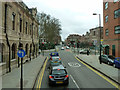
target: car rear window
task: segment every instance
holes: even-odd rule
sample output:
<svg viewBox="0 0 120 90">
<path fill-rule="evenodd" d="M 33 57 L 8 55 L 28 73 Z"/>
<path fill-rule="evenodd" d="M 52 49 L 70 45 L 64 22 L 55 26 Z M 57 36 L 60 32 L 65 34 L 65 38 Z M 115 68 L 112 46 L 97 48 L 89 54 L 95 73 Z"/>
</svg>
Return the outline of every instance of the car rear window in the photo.
<svg viewBox="0 0 120 90">
<path fill-rule="evenodd" d="M 64 70 L 56 70 L 58 69 L 52 71 L 53 76 L 54 75 L 57 74 L 66 74 L 66 71 Z"/>
<path fill-rule="evenodd" d="M 115 58 L 114 56 L 108 56 L 108 58 L 112 59 L 116 59 Z"/>
</svg>

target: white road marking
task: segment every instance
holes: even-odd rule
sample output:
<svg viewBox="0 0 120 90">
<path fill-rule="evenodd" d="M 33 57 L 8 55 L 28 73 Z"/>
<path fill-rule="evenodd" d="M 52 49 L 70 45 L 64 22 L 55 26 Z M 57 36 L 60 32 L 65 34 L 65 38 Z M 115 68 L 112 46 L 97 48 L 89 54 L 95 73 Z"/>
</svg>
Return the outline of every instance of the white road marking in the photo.
<svg viewBox="0 0 120 90">
<path fill-rule="evenodd" d="M 79 63 L 73 62 L 69 62 L 68 65 L 72 67 L 80 67 L 81 65 Z"/>
<path fill-rule="evenodd" d="M 79 86 L 78 85 L 72 76 L 71 74 L 70 76 L 75 84 L 78 89 L 79 87 L 79 90 L 80 90 Z"/>
</svg>

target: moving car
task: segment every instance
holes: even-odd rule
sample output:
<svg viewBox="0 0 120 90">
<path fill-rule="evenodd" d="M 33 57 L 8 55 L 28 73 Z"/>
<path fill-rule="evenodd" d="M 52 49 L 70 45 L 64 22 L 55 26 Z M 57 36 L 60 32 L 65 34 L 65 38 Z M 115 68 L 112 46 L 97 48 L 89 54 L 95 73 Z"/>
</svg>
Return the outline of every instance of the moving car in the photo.
<svg viewBox="0 0 120 90">
<path fill-rule="evenodd" d="M 57 59 L 61 60 L 60 56 L 59 58 L 59 53 L 57 52 L 54 52 L 50 53 L 50 60 L 54 60 Z"/>
<path fill-rule="evenodd" d="M 61 50 L 64 50 L 64 47 L 61 47 Z"/>
<path fill-rule="evenodd" d="M 101 62 L 111 65 L 114 65 L 114 61 L 115 57 L 111 55 L 101 55 Z M 99 55 L 99 59 L 100 61 L 100 57 Z"/>
<path fill-rule="evenodd" d="M 58 65 L 60 66 L 55 66 L 50 69 L 49 78 L 49 85 L 59 84 L 63 84 L 68 85 L 69 83 L 69 77 L 67 72 L 63 65 Z"/>
<path fill-rule="evenodd" d="M 56 66 L 62 65 L 62 64 L 61 60 L 57 59 L 50 61 L 50 65 L 51 67 Z"/>
<path fill-rule="evenodd" d="M 120 68 L 120 57 L 116 57 L 118 58 L 115 58 L 114 63 L 114 67 L 119 68 Z"/>
</svg>

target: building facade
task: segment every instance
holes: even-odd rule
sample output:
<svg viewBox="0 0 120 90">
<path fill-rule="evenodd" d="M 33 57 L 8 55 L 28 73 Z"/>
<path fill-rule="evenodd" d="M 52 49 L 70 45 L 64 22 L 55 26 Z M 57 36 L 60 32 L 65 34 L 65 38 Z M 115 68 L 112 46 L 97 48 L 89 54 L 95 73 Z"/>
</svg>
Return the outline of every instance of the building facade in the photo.
<svg viewBox="0 0 120 90">
<path fill-rule="evenodd" d="M 118 0 L 109 0 L 111 1 L 107 0 L 104 0 L 103 5 L 103 14 L 104 22 L 103 21 L 104 26 L 103 31 L 104 35 L 103 33 L 104 37 L 104 41 L 103 41 L 105 46 L 104 51 L 105 54 L 112 55 L 116 57 L 120 57 L 120 1 Z"/>
<path fill-rule="evenodd" d="M 90 42 L 97 47 L 101 46 L 100 45 L 100 42 L 103 38 L 103 27 L 101 27 L 101 38 L 100 35 L 100 27 L 98 27 L 90 29 L 89 39 L 89 43 Z"/>
<path fill-rule="evenodd" d="M 73 45 L 71 46 L 78 44 L 76 43 L 80 42 L 81 38 L 81 35 L 75 34 L 71 34 L 67 37 L 66 42 L 67 45 Z"/>
<path fill-rule="evenodd" d="M 33 58 L 37 57 L 38 51 L 38 26 L 39 24 L 36 18 L 37 10 L 36 8 L 29 8 L 22 2 L 0 2 L 0 36 L 0 65 L 2 65 L 4 70 L 5 68 L 7 73 L 8 72 L 11 71 L 13 65 L 19 67 L 20 62 L 20 58 L 17 56 L 17 52 L 20 48 L 21 47 L 25 50 L 26 54 L 24 58 L 22 59 L 27 60 L 31 60 L 31 58 Z"/>
</svg>

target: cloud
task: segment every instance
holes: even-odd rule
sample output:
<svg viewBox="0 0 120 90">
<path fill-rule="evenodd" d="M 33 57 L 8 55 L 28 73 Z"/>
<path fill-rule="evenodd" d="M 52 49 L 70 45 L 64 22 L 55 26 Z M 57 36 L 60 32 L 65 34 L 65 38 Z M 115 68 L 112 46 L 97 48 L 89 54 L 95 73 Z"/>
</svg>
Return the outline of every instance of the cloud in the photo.
<svg viewBox="0 0 120 90">
<path fill-rule="evenodd" d="M 31 0 L 23 0 L 28 6 L 29 7 L 37 7 L 39 13 L 40 12 L 46 12 L 44 13 L 49 14 L 54 17 L 60 20 L 62 28 L 62 39 L 65 39 L 69 34 L 76 33 L 81 35 L 87 33 L 85 32 L 90 30 L 89 29 L 93 28 L 99 25 L 99 20 L 98 16 L 94 16 L 91 14 L 95 13 L 99 13 L 101 14 L 102 26 L 103 24 L 103 18 L 102 20 L 103 12 L 103 1 L 101 0 L 84 0 L 86 1 L 82 0 L 33 0 L 35 1 Z"/>
</svg>

